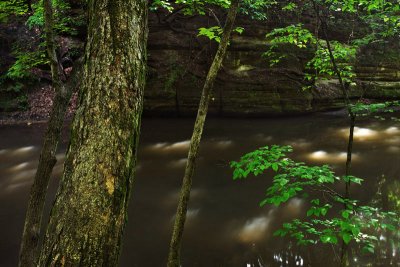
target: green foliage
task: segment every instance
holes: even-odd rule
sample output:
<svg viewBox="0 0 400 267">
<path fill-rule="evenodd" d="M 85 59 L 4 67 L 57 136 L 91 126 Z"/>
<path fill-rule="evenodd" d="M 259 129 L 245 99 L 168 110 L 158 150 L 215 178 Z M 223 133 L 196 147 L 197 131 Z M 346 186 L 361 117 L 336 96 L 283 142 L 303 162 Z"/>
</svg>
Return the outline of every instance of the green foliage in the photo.
<svg viewBox="0 0 400 267">
<path fill-rule="evenodd" d="M 172 12 L 174 8 L 172 6 L 170 2 L 162 0 L 153 0 L 149 7 L 150 9 L 150 10 L 154 11 L 159 9 L 161 8 L 166 10 L 170 12 Z"/>
<path fill-rule="evenodd" d="M 392 212 L 385 212 L 370 206 L 360 206 L 357 200 L 343 197 L 331 187 L 334 183 L 343 182 L 361 185 L 363 179 L 352 176 L 337 177 L 328 165 L 319 166 L 309 166 L 301 162 L 296 162 L 286 157 L 286 153 L 293 151 L 290 146 L 273 146 L 260 148 L 243 156 L 238 162 L 230 162 L 233 169 L 233 179 L 245 178 L 250 174 L 258 175 L 269 169 L 275 172 L 272 185 L 266 190 L 266 198 L 261 201 L 260 205 L 272 204 L 278 206 L 295 197 L 309 198 L 307 190 L 322 196 L 308 201 L 309 207 L 306 213 L 307 219 L 303 220 L 296 219 L 288 223 L 284 223 L 282 228 L 275 232 L 275 236 L 289 236 L 297 240 L 298 244 L 302 245 L 322 243 L 331 244 L 338 244 L 340 240 L 347 244 L 353 241 L 362 246 L 362 252 L 373 252 L 378 239 L 373 233 L 381 230 L 397 232 L 400 226 L 400 219 L 399 214 Z M 334 212 L 339 209 L 339 213 Z"/>
<path fill-rule="evenodd" d="M 13 88 L 14 91 L 20 90 L 19 81 L 32 78 L 30 70 L 34 67 L 48 64 L 47 56 L 45 50 L 45 44 L 42 40 L 41 36 L 44 25 L 43 0 L 32 3 L 33 13 L 27 18 L 26 23 L 29 29 L 35 28 L 39 31 L 38 42 L 42 42 L 36 47 L 32 44 L 27 45 L 14 44 L 14 48 L 12 53 L 16 60 L 1 78 L 0 83 L 4 83 L 8 79 L 12 80 L 16 86 L 6 87 L 9 88 Z M 54 0 L 52 1 L 54 12 L 54 28 L 57 34 L 61 34 L 65 33 L 72 34 L 76 34 L 73 26 L 80 22 L 78 20 L 74 19 L 67 15 L 70 8 L 66 2 L 62 0 Z M 7 11 L 9 15 L 24 15 L 29 11 L 25 1 L 7 1 L 0 4 L 0 6 L 7 6 L 6 12 Z"/>
<path fill-rule="evenodd" d="M 192 16 L 193 15 L 206 15 L 208 8 L 219 8 L 228 9 L 231 1 L 227 0 L 175 0 L 171 1 L 163 0 L 154 0 L 150 6 L 150 10 L 157 10 L 161 8 L 167 10 L 168 12 L 172 12 L 175 10 L 181 10 L 184 15 Z M 277 4 L 277 1 L 267 0 L 243 0 L 240 5 L 239 12 L 244 15 L 251 17 L 252 19 L 261 20 L 265 20 L 267 17 L 265 11 L 272 6 Z"/>
<path fill-rule="evenodd" d="M 214 27 L 204 28 L 205 27 L 199 28 L 199 31 L 198 36 L 204 36 L 210 39 L 210 40 L 214 40 L 219 43 L 221 39 L 221 37 L 223 30 L 218 26 L 212 26 Z"/>
<path fill-rule="evenodd" d="M 54 18 L 54 30 L 58 33 L 76 34 L 76 30 L 73 27 L 77 21 L 66 14 L 70 8 L 69 4 L 62 0 L 52 0 L 52 5 L 54 12 L 53 14 Z M 34 27 L 44 28 L 44 17 L 43 0 L 41 0 L 36 3 L 32 5 L 34 12 L 27 20 L 27 24 L 30 29 Z"/>
<path fill-rule="evenodd" d="M 26 2 L 27 1 L 19 0 L 4 0 L 0 2 L 0 23 L 6 23 L 8 20 L 9 16 L 17 16 L 26 14 L 28 11 L 28 6 Z"/>
<path fill-rule="evenodd" d="M 400 182 L 398 181 L 394 181 L 392 185 L 389 187 L 388 192 L 388 199 L 391 204 L 392 202 L 393 207 L 396 211 L 400 212 Z"/>
<path fill-rule="evenodd" d="M 28 107 L 28 97 L 24 94 L 22 94 L 17 97 L 10 98 L 10 97 L 5 96 L 0 99 L 0 110 L 5 111 L 15 111 L 16 109 L 21 110 L 26 110 Z"/>
<path fill-rule="evenodd" d="M 246 178 L 250 173 L 256 176 L 262 173 L 270 167 L 276 171 L 280 168 L 278 167 L 287 163 L 283 158 L 287 153 L 292 151 L 292 148 L 289 146 L 280 146 L 274 145 L 270 147 L 266 146 L 258 149 L 252 152 L 248 153 L 241 157 L 240 161 L 237 162 L 233 161 L 229 165 L 234 168 L 233 179 L 237 179 Z"/>
<path fill-rule="evenodd" d="M 335 73 L 326 41 L 319 40 L 309 30 L 304 28 L 302 24 L 298 24 L 272 30 L 266 37 L 270 44 L 269 50 L 262 55 L 269 59 L 270 66 L 273 66 L 277 64 L 286 56 L 285 53 L 277 52 L 278 48 L 283 45 L 290 45 L 302 49 L 308 48 L 314 50 L 314 55 L 312 59 L 306 63 L 305 81 L 314 81 L 318 79 L 336 77 L 337 73 Z M 330 44 L 332 53 L 343 81 L 351 83 L 355 77 L 353 65 L 356 58 L 357 47 L 355 46 L 346 45 L 336 41 L 332 41 Z"/>
<path fill-rule="evenodd" d="M 168 75 L 164 84 L 164 90 L 168 93 L 172 95 L 175 95 L 176 91 L 175 84 L 182 76 L 184 72 L 184 68 L 179 65 L 175 64 L 174 63 Z"/>
<path fill-rule="evenodd" d="M 267 39 L 270 39 L 270 43 L 273 49 L 279 45 L 284 44 L 291 44 L 296 46 L 300 48 L 305 48 L 309 44 L 316 44 L 316 39 L 312 33 L 308 29 L 303 28 L 303 24 L 297 24 L 295 25 L 290 25 L 286 27 L 282 28 L 277 28 L 273 30 L 268 34 L 266 35 Z"/>
<path fill-rule="evenodd" d="M 328 25 L 336 20 L 336 18 L 345 15 L 357 16 L 364 24 L 368 31 L 361 36 L 357 36 L 355 40 L 353 34 L 346 44 L 330 39 L 331 51 L 334 59 L 337 66 L 337 70 L 345 83 L 352 84 L 355 78 L 354 65 L 356 58 L 357 52 L 361 47 L 373 42 L 383 41 L 390 37 L 394 37 L 398 38 L 400 31 L 400 3 L 398 0 L 388 1 L 375 0 L 371 1 L 361 0 L 344 1 L 330 0 L 317 0 L 316 3 L 321 16 L 325 19 Z M 301 24 L 294 24 L 285 27 L 274 29 L 266 36 L 270 46 L 268 50 L 262 55 L 269 59 L 270 66 L 274 66 L 280 62 L 288 55 L 280 49 L 283 45 L 287 45 L 301 49 L 307 48 L 310 51 L 314 51 L 314 57 L 305 65 L 305 80 L 308 84 L 313 83 L 319 79 L 330 79 L 338 76 L 338 73 L 334 69 L 326 41 L 320 39 L 319 35 L 315 36 Z M 296 3 L 288 1 L 283 5 L 282 10 L 287 12 L 291 12 L 297 7 Z M 310 86 L 305 86 L 304 89 L 310 88 Z"/>
<path fill-rule="evenodd" d="M 41 49 L 41 50 L 30 52 L 23 52 L 17 49 L 14 55 L 15 55 L 17 59 L 13 65 L 9 68 L 6 74 L 6 77 L 15 81 L 24 79 L 31 78 L 30 70 L 34 67 L 40 65 L 48 64 L 48 60 L 46 56 L 45 51 Z"/>
<path fill-rule="evenodd" d="M 316 80 L 319 78 L 328 78 L 337 77 L 337 73 L 335 73 L 333 66 L 326 43 L 320 42 L 319 41 L 319 45 L 315 52 L 314 56 L 306 65 L 306 69 L 310 72 L 305 75 L 305 80 Z M 334 58 L 337 65 L 338 70 L 343 81 L 348 83 L 352 82 L 356 75 L 353 66 L 356 58 L 356 54 L 357 50 L 356 47 L 343 44 L 339 42 L 333 41 L 331 44 L 332 53 Z M 317 73 L 315 74 L 311 74 L 313 70 Z"/>
<path fill-rule="evenodd" d="M 210 40 L 214 40 L 218 43 L 220 43 L 221 39 L 221 36 L 223 32 L 223 28 L 222 30 L 219 26 L 212 26 L 214 27 L 205 28 L 203 27 L 199 29 L 198 37 L 199 36 L 204 36 L 210 39 Z M 240 34 L 244 31 L 244 28 L 240 27 L 236 27 L 233 31 L 234 32 L 236 32 Z"/>
<path fill-rule="evenodd" d="M 178 7 L 182 12 L 185 15 L 189 16 L 198 14 L 201 15 L 206 15 L 207 7 L 212 6 L 217 7 L 221 7 L 225 9 L 229 8 L 230 4 L 230 0 L 209 0 L 205 1 L 201 0 L 176 0 L 172 1 L 160 0 L 154 0 L 150 7 L 151 10 L 156 10 L 160 8 L 166 9 L 170 12 L 174 11 L 174 6 Z"/>
<path fill-rule="evenodd" d="M 382 112 L 390 113 L 394 112 L 393 107 L 399 107 L 400 105 L 400 101 L 389 101 L 378 103 L 364 103 L 359 101 L 355 104 L 352 104 L 350 107 L 353 113 L 357 115 L 358 116 L 367 116 L 376 113 L 384 113 Z"/>
<path fill-rule="evenodd" d="M 247 16 L 251 17 L 252 19 L 259 20 L 266 20 L 267 18 L 266 10 L 267 10 L 277 4 L 278 4 L 278 1 L 268 0 L 243 0 L 240 7 L 240 13 Z"/>
<path fill-rule="evenodd" d="M 316 1 L 321 5 L 329 7 L 330 11 L 334 13 L 349 13 L 355 15 L 370 28 L 370 34 L 367 35 L 359 40 L 360 41 L 368 42 L 372 40 L 381 40 L 379 39 L 398 35 L 400 28 L 400 2 L 397 0 L 381 1 L 383 0 L 356 0 L 348 1 L 326 0 L 324 1 Z"/>
<path fill-rule="evenodd" d="M 296 4 L 292 2 L 289 3 L 283 7 L 282 8 L 283 11 L 292 11 L 296 9 L 297 8 L 297 4 Z"/>
<path fill-rule="evenodd" d="M 52 0 L 54 11 L 54 26 L 56 31 L 60 33 L 65 33 L 74 34 L 75 32 L 74 28 L 71 26 L 78 22 L 66 14 L 70 8 L 68 3 L 63 0 Z M 8 21 L 8 16 L 19 16 L 28 14 L 29 9 L 27 1 L 19 0 L 8 0 L 0 2 L 0 23 L 4 23 Z M 26 22 L 29 28 L 38 27 L 42 28 L 44 24 L 43 9 L 43 1 L 41 0 L 36 2 L 32 3 L 33 14 L 29 16 Z"/>
<path fill-rule="evenodd" d="M 310 44 L 316 44 L 316 39 L 312 33 L 308 30 L 303 28 L 303 24 L 297 24 L 295 25 L 290 25 L 286 27 L 282 28 L 276 28 L 266 35 L 266 37 L 269 42 L 270 46 L 268 50 L 262 56 L 269 58 L 269 62 L 271 67 L 279 63 L 286 55 L 283 53 L 279 53 L 276 51 L 282 44 L 286 44 L 295 46 L 299 48 L 306 48 Z"/>
<path fill-rule="evenodd" d="M 28 96 L 25 94 L 23 94 L 19 96 L 15 99 L 17 100 L 19 109 L 26 110 L 28 109 L 28 104 L 29 106 L 28 100 Z"/>
</svg>

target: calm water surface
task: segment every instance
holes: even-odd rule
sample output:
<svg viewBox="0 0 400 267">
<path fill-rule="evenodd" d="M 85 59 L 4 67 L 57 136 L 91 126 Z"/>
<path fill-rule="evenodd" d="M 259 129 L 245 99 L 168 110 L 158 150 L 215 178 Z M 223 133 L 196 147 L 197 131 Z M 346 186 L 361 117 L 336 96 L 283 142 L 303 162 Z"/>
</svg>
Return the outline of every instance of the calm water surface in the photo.
<svg viewBox="0 0 400 267">
<path fill-rule="evenodd" d="M 284 222 L 303 215 L 307 208 L 303 200 L 295 199 L 279 208 L 269 207 L 259 207 L 258 203 L 263 199 L 264 193 L 270 182 L 270 176 L 259 176 L 240 181 L 233 181 L 229 162 L 238 159 L 245 153 L 267 144 L 291 144 L 294 148 L 293 158 L 313 164 L 332 164 L 339 175 L 343 173 L 346 155 L 347 137 L 346 118 L 329 115 L 314 115 L 304 117 L 272 119 L 208 119 L 195 175 L 182 250 L 182 266 L 334 266 L 335 253 L 331 247 L 323 245 L 316 247 L 297 247 L 294 242 L 273 237 L 272 233 Z M 140 144 L 138 169 L 129 211 L 129 220 L 125 234 L 120 266 L 124 267 L 133 266 L 165 266 L 171 230 L 193 124 L 193 119 L 144 119 Z M 19 246 L 29 191 L 37 163 L 42 136 L 45 128 L 44 124 L 0 126 L 0 266 L 16 266 Z M 376 198 L 377 182 L 384 174 L 390 187 L 399 186 L 400 166 L 400 124 L 387 121 L 364 121 L 359 122 L 355 132 L 353 175 L 365 178 L 364 186 L 353 186 L 351 195 L 366 203 Z M 397 244 L 390 244 L 382 238 L 382 245 L 374 256 L 357 253 L 351 260 L 353 266 L 400 266 L 400 250 Z M 47 205 L 48 211 L 56 190 L 58 178 L 62 171 L 62 163 L 67 142 L 67 129 L 58 155 L 59 161 L 56 166 Z"/>
</svg>

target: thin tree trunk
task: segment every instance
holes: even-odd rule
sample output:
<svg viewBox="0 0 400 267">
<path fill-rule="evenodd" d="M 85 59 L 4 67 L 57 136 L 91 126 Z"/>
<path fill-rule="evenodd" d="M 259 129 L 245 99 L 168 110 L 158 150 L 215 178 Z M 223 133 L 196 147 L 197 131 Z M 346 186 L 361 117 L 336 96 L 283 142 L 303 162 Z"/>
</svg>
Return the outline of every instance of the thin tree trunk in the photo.
<svg viewBox="0 0 400 267">
<path fill-rule="evenodd" d="M 322 30 L 325 38 L 330 59 L 333 69 L 337 76 L 339 81 L 343 96 L 346 107 L 350 118 L 349 137 L 348 139 L 347 154 L 345 173 L 346 176 L 350 175 L 351 169 L 352 153 L 354 134 L 354 130 L 356 118 L 356 114 L 351 110 L 350 101 L 349 95 L 336 63 L 330 43 L 327 32 L 327 22 L 321 17 L 319 13 L 319 9 L 315 0 L 311 0 L 317 17 L 321 24 Z M 342 240 L 340 262 L 339 264 L 341 267 L 348 266 L 348 245 Z M 348 198 L 350 194 L 349 192 L 350 188 L 350 182 L 346 182 L 345 187 L 345 198 Z M 346 204 L 344 204 L 344 208 L 347 209 Z"/>
<path fill-rule="evenodd" d="M 170 246 L 167 267 L 178 267 L 180 264 L 180 251 L 181 243 L 186 217 L 188 203 L 189 201 L 193 175 L 202 133 L 203 130 L 209 103 L 211 93 L 215 79 L 220 68 L 226 52 L 232 30 L 233 30 L 235 20 L 239 5 L 240 0 L 233 0 L 229 9 L 220 44 L 208 73 L 203 89 L 196 119 L 188 153 L 188 159 L 182 184 L 179 201 L 176 214 Z"/>
<path fill-rule="evenodd" d="M 349 133 L 347 151 L 347 155 L 345 173 L 346 176 L 350 175 L 351 171 L 352 155 L 353 146 L 354 134 L 354 130 L 356 117 L 352 114 L 350 114 L 350 122 Z M 342 241 L 340 257 L 340 267 L 344 267 L 349 265 L 348 258 L 348 245 L 343 241 Z M 350 181 L 347 181 L 345 185 L 345 198 L 349 198 L 350 194 Z M 347 207 L 345 203 L 343 208 L 347 209 Z"/>
<path fill-rule="evenodd" d="M 31 12 L 33 11 L 32 6 L 32 0 L 26 0 L 26 3 L 28 7 L 28 11 Z"/>
<path fill-rule="evenodd" d="M 351 116 L 350 121 L 349 134 L 348 141 L 347 154 L 346 165 L 345 174 L 346 176 L 350 175 L 351 169 L 352 158 L 352 154 L 354 135 L 354 130 L 356 119 L 354 116 Z M 350 182 L 346 183 L 346 188 L 345 197 L 348 198 L 349 196 L 349 188 Z"/>
<path fill-rule="evenodd" d="M 41 223 L 47 190 L 52 171 L 56 161 L 56 153 L 64 120 L 65 115 L 71 95 L 71 89 L 63 83 L 65 79 L 61 65 L 60 65 L 56 55 L 53 30 L 53 12 L 51 4 L 51 0 L 44 0 L 43 3 L 45 22 L 45 32 L 48 58 L 50 62 L 53 84 L 56 94 L 43 144 L 36 173 L 34 179 L 30 194 L 21 244 L 19 264 L 20 267 L 36 266 L 39 247 L 39 241 L 42 235 L 40 231 L 41 229 Z M 74 79 L 70 86 L 75 86 L 76 79 Z"/>
<path fill-rule="evenodd" d="M 39 266 L 117 266 L 119 257 L 122 235 L 127 219 L 127 208 L 135 173 L 136 155 L 140 126 L 145 78 L 147 29 L 147 0 L 90 0 L 88 4 L 88 35 L 85 54 L 85 61 L 79 107 L 76 113 L 72 127 L 70 144 L 68 150 L 63 174 L 53 207 L 39 259 Z"/>
</svg>

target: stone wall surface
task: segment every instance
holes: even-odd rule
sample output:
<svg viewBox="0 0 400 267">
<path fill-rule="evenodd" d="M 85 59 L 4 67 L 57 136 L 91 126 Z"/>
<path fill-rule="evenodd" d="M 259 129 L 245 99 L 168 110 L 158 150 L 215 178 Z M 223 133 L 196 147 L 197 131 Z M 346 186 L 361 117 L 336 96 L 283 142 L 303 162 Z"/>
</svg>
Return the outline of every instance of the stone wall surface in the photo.
<svg viewBox="0 0 400 267">
<path fill-rule="evenodd" d="M 343 107 L 342 95 L 337 80 L 320 80 L 310 90 L 304 90 L 304 67 L 311 55 L 310 51 L 285 47 L 281 48 L 289 55 L 279 64 L 271 68 L 262 54 L 269 48 L 264 35 L 275 27 L 285 25 L 299 18 L 283 18 L 271 16 L 267 21 L 255 21 L 242 17 L 238 18 L 237 25 L 246 29 L 241 35 L 234 33 L 228 52 L 216 81 L 209 113 L 223 115 L 252 115 L 257 116 L 281 114 L 297 114 Z M 145 114 L 156 115 L 192 115 L 196 112 L 203 83 L 217 46 L 217 42 L 196 36 L 200 27 L 214 26 L 218 23 L 213 14 L 206 16 L 184 16 L 178 12 L 172 14 L 160 13 L 150 13 L 149 24 L 150 30 L 148 44 L 148 79 L 145 94 Z M 355 99 L 359 98 L 386 99 L 400 98 L 400 45 L 398 40 L 371 45 L 359 53 L 356 66 L 357 80 L 355 86 L 351 86 L 350 95 Z M 0 30 L 0 55 L 10 61 L 10 40 L 14 40 L 16 34 L 22 34 L 17 30 L 13 31 L 2 26 Z M 343 19 L 332 26 L 330 39 L 345 40 L 350 33 L 347 20 Z M 315 17 L 303 14 L 302 21 L 309 30 L 315 28 Z M 73 43 L 76 55 L 76 36 L 73 41 L 63 43 Z M 218 14 L 220 22 L 224 20 L 224 13 Z M 83 45 L 84 31 L 80 36 Z"/>
<path fill-rule="evenodd" d="M 337 80 L 319 80 L 311 90 L 304 90 L 304 67 L 311 54 L 305 50 L 287 48 L 288 57 L 272 68 L 262 55 L 269 47 L 264 35 L 278 24 L 284 24 L 288 22 L 270 20 L 256 22 L 239 17 L 237 25 L 246 28 L 242 35 L 234 34 L 226 57 L 216 83 L 210 109 L 211 113 L 223 115 L 259 115 L 303 113 L 343 107 L 342 94 Z M 202 37 L 196 37 L 197 29 L 206 25 L 212 26 L 216 23 L 211 16 L 190 18 L 180 17 L 164 22 L 162 18 L 153 14 L 150 18 L 149 53 L 149 79 L 145 94 L 145 111 L 154 114 L 194 114 L 199 100 L 202 84 L 216 48 L 215 42 L 209 41 Z M 351 86 L 350 94 L 353 98 L 392 99 L 400 99 L 400 47 L 398 39 L 390 42 L 371 45 L 359 53 L 356 66 L 357 79 L 356 86 Z M 339 40 L 347 38 L 348 28 L 343 26 L 343 32 L 335 26 L 331 38 Z M 311 16 L 303 18 L 305 26 L 312 30 L 314 20 Z"/>
</svg>

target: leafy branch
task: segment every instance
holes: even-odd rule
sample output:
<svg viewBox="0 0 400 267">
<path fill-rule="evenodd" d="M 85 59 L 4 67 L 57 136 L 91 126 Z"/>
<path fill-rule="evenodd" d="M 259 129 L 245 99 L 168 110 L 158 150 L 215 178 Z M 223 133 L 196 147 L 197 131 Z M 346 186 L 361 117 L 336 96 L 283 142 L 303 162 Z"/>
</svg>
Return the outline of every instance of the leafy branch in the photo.
<svg viewBox="0 0 400 267">
<path fill-rule="evenodd" d="M 315 191 L 321 194 L 329 194 L 329 199 L 314 198 L 308 201 L 309 208 L 306 213 L 306 220 L 296 219 L 283 224 L 282 228 L 275 232 L 275 236 L 289 236 L 297 240 L 298 245 L 316 244 L 320 242 L 326 244 L 338 244 L 341 239 L 346 245 L 352 241 L 361 245 L 363 252 L 374 252 L 375 245 L 378 239 L 374 233 L 378 230 L 385 230 L 397 233 L 400 226 L 399 214 L 392 212 L 386 212 L 370 206 L 360 206 L 357 200 L 344 197 L 328 186 L 341 182 L 362 185 L 363 179 L 350 175 L 338 177 L 328 165 L 318 166 L 309 166 L 302 162 L 296 162 L 286 157 L 287 152 L 292 152 L 291 146 L 280 146 L 275 145 L 262 147 L 244 155 L 238 162 L 234 161 L 230 164 L 233 169 L 233 180 L 246 178 L 251 174 L 258 176 L 269 169 L 276 173 L 273 178 L 272 185 L 267 189 L 265 198 L 261 201 L 260 206 L 268 204 L 279 206 L 295 197 L 300 197 L 304 199 L 310 199 L 306 191 Z M 335 212 L 339 207 L 339 213 Z"/>
</svg>

